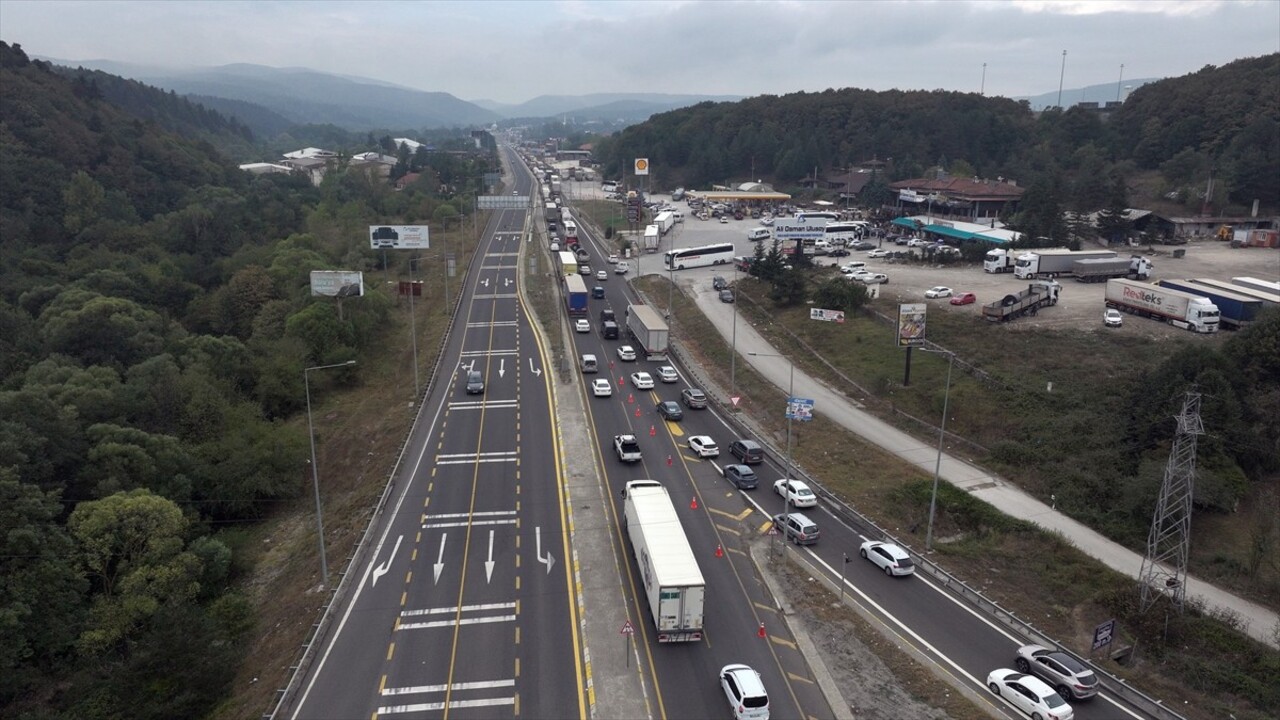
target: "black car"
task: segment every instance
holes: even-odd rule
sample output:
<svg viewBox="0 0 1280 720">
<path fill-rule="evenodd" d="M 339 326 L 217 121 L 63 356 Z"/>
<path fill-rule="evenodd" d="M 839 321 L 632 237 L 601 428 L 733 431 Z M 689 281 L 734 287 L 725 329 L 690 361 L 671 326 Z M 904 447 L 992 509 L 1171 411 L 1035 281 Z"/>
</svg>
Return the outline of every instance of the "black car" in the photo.
<svg viewBox="0 0 1280 720">
<path fill-rule="evenodd" d="M 850 252 L 848 250 L 841 248 L 835 248 L 828 251 L 828 256 L 833 257 L 845 257 L 850 255 Z"/>
<path fill-rule="evenodd" d="M 755 473 L 749 466 L 740 464 L 730 464 L 724 466 L 724 477 L 736 487 L 740 489 L 755 489 L 758 485 L 758 477 Z"/>
<path fill-rule="evenodd" d="M 728 303 L 733 303 L 735 299 L 733 291 L 726 288 L 719 291 L 718 297 L 721 302 Z"/>
<path fill-rule="evenodd" d="M 659 401 L 656 406 L 657 413 L 666 420 L 673 421 L 680 421 L 683 417 L 683 413 L 678 403 L 674 401 Z"/>
<path fill-rule="evenodd" d="M 725 278 L 721 276 L 713 276 L 713 289 L 718 291 L 726 289 L 729 286 Z"/>
</svg>

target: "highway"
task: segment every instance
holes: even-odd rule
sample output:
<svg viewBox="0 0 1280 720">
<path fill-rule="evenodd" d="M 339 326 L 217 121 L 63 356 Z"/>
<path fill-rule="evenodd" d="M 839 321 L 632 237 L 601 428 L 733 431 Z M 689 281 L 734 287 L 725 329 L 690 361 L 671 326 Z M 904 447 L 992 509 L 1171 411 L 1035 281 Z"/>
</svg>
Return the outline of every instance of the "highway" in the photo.
<svg viewBox="0 0 1280 720">
<path fill-rule="evenodd" d="M 554 419 L 543 352 L 516 293 L 517 263 L 527 212 L 495 211 L 485 229 L 478 253 L 462 285 L 463 293 L 438 377 L 424 405 L 395 482 L 397 489 L 383 518 L 372 561 L 350 571 L 362 573 L 309 670 L 291 716 L 299 719 L 398 718 L 586 717 L 581 642 L 569 576 L 560 465 L 552 435 Z M 486 385 L 483 395 L 466 395 L 466 370 L 480 370 Z M 521 177 L 516 192 L 530 192 L 530 178 Z"/>
</svg>

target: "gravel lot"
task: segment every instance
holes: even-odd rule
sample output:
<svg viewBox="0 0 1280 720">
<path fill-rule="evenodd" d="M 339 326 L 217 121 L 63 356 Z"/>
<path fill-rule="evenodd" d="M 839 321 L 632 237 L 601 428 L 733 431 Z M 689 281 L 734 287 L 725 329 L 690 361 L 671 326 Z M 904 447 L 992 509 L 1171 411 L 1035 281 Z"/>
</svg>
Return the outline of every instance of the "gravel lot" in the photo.
<svg viewBox="0 0 1280 720">
<path fill-rule="evenodd" d="M 854 251 L 846 258 L 815 258 L 818 265 L 836 265 L 853 260 L 866 261 L 869 270 L 889 275 L 889 283 L 882 286 L 879 303 L 889 306 L 902 302 L 924 302 L 924 290 L 942 284 L 957 292 L 975 292 L 978 302 L 964 306 L 951 306 L 947 299 L 927 301 L 937 310 L 981 315 L 981 305 L 1026 288 L 1026 284 L 1010 274 L 986 274 L 979 263 L 939 266 L 898 263 L 886 258 L 866 258 L 864 252 Z M 1155 266 L 1152 281 L 1164 278 L 1208 277 L 1228 281 L 1234 276 L 1250 276 L 1280 281 L 1280 249 L 1252 248 L 1233 249 L 1226 243 L 1207 240 L 1176 247 L 1159 245 L 1131 251 L 1149 257 Z M 1025 331 L 1044 328 L 1102 329 L 1105 283 L 1082 283 L 1066 277 L 1058 304 L 1032 317 L 1026 316 L 1008 324 L 1009 331 Z M 746 239 L 747 231 L 760 226 L 758 220 L 702 221 L 692 217 L 685 202 L 672 203 L 687 216 L 663 239 L 659 251 L 726 241 L 734 241 L 738 255 L 754 255 L 756 244 Z M 1188 332 L 1163 323 L 1127 315 L 1121 332 L 1139 333 L 1154 338 L 1176 336 Z M 733 267 L 687 269 L 676 276 L 682 286 L 711 281 L 714 275 L 732 276 Z M 660 255 L 641 257 L 640 269 L 646 274 L 662 271 Z M 575 183 L 577 197 L 600 196 L 597 183 Z M 1185 249 L 1185 257 L 1177 259 L 1171 257 L 1174 249 Z M 669 196 L 655 195 L 653 199 L 670 201 Z M 906 250 L 890 243 L 887 248 Z"/>
</svg>

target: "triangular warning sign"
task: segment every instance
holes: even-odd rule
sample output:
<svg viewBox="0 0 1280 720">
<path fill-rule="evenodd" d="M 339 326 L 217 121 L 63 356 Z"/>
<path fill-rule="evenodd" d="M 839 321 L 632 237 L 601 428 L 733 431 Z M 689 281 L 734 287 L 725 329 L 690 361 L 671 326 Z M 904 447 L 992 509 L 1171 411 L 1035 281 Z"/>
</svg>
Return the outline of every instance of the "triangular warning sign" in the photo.
<svg viewBox="0 0 1280 720">
<path fill-rule="evenodd" d="M 740 396 L 731 396 L 730 398 L 732 405 L 736 407 L 738 404 L 740 400 Z"/>
</svg>

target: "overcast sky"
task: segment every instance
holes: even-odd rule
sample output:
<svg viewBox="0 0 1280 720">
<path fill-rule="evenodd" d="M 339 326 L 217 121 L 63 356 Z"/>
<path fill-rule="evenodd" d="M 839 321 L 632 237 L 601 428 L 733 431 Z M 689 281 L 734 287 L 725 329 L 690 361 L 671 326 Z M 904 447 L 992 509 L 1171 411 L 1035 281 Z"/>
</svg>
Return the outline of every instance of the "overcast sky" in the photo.
<svg viewBox="0 0 1280 720">
<path fill-rule="evenodd" d="M 1280 3 L 1276 0 L 1207 0 L 1188 2 L 1075 0 L 943 1 L 911 0 L 715 2 L 503 2 L 474 0 L 470 2 L 241 2 L 0 0 L 0 40 L 22 45 L 28 54 L 71 60 L 108 60 L 162 66 L 208 66 L 237 63 L 298 67 L 371 78 L 460 97 L 518 103 L 543 94 L 576 95 L 597 92 L 654 92 L 753 95 L 846 87 L 978 91 L 991 95 L 1022 96 L 1057 91 L 1065 51 L 1065 88 L 1117 82 L 1123 78 L 1171 77 L 1241 58 L 1280 52 Z"/>
</svg>

